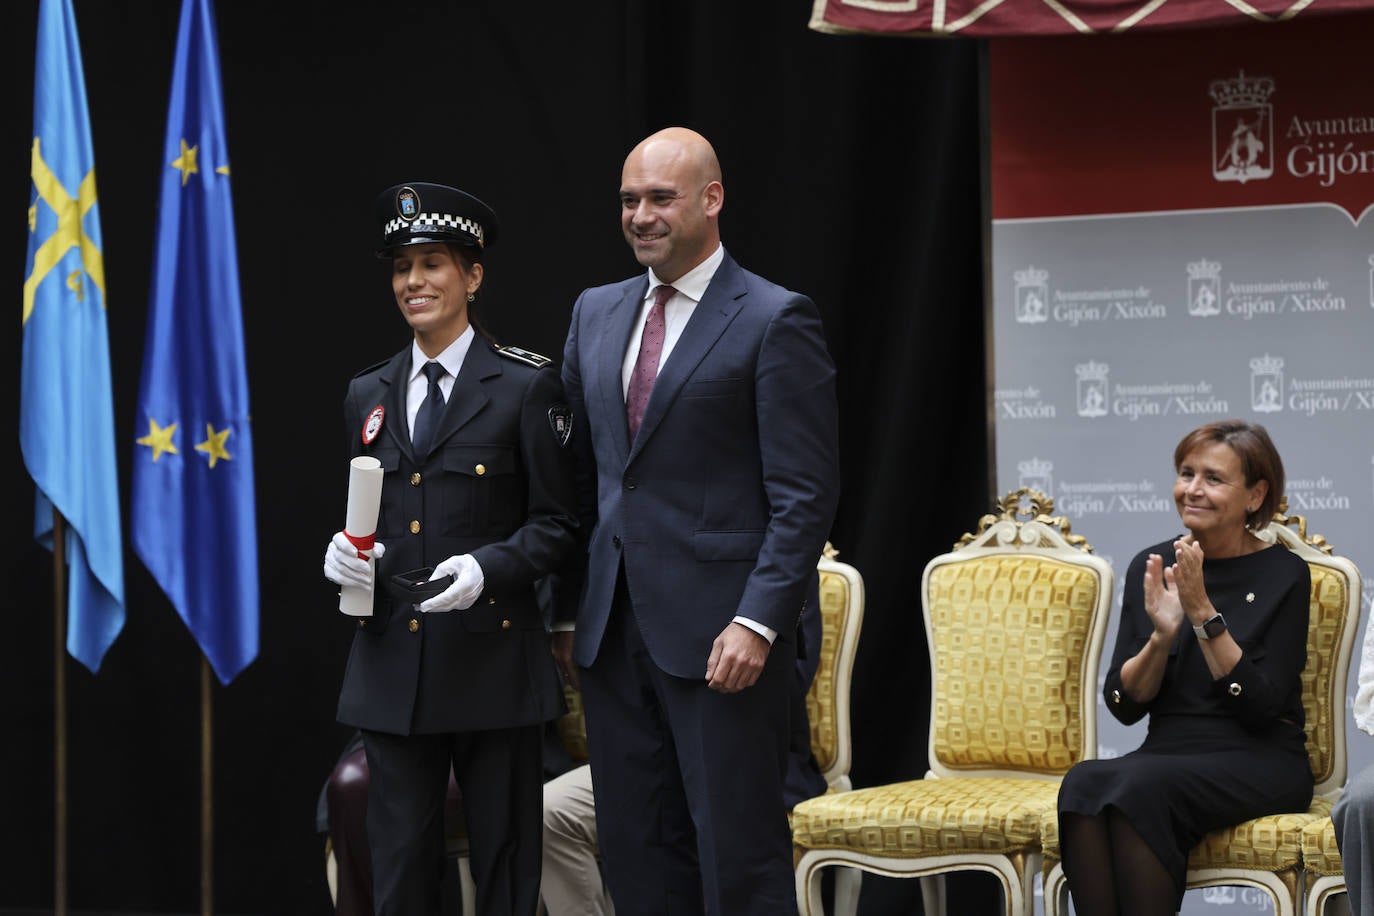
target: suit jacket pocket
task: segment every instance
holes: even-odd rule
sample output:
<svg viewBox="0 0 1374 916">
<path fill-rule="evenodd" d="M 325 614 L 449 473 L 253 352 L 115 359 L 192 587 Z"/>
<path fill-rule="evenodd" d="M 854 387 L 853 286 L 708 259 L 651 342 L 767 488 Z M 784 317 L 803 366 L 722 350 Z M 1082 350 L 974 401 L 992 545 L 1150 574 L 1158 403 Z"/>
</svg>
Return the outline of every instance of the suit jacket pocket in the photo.
<svg viewBox="0 0 1374 916">
<path fill-rule="evenodd" d="M 762 545 L 765 532 L 761 529 L 744 529 L 740 530 L 699 530 L 694 532 L 692 538 L 693 549 L 697 560 L 701 561 L 740 560 L 756 560 Z"/>
</svg>

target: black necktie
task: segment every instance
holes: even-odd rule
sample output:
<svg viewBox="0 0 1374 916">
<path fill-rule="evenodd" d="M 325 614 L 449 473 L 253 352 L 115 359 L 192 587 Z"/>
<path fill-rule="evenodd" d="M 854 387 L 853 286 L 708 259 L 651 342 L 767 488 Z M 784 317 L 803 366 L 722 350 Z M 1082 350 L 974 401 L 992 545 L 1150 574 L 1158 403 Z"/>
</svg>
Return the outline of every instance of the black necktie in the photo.
<svg viewBox="0 0 1374 916">
<path fill-rule="evenodd" d="M 425 399 L 421 404 L 416 416 L 412 438 L 412 442 L 416 458 L 421 460 L 429 454 L 434 434 L 438 427 L 445 408 L 445 400 L 438 381 L 446 374 L 442 365 L 435 361 L 428 361 L 422 369 L 428 380 L 428 391 Z"/>
</svg>

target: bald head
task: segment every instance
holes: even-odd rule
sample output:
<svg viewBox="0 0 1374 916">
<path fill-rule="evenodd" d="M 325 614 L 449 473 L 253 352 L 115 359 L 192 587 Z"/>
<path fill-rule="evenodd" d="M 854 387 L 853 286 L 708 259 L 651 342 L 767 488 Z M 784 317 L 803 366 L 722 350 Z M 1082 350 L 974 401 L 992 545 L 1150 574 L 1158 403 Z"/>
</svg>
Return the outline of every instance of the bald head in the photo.
<svg viewBox="0 0 1374 916">
<path fill-rule="evenodd" d="M 705 137 L 693 130 L 682 127 L 669 127 L 658 131 L 641 141 L 627 157 L 627 166 L 636 156 L 679 161 L 703 184 L 710 181 L 721 181 L 721 169 L 714 149 Z"/>
<path fill-rule="evenodd" d="M 620 192 L 623 230 L 640 263 L 651 268 L 660 280 L 670 284 L 710 256 L 720 245 L 718 216 L 723 204 L 724 194 L 719 163 L 712 145 L 701 135 L 687 128 L 671 127 L 656 132 L 639 143 L 625 159 Z"/>
</svg>

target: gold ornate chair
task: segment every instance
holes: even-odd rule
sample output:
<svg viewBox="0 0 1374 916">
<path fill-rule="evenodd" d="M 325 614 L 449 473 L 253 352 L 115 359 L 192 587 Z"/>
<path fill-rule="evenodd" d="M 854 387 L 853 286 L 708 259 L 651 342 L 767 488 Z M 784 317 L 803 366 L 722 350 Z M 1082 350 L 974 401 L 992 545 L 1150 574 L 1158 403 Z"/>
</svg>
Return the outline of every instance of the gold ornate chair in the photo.
<svg viewBox="0 0 1374 916">
<path fill-rule="evenodd" d="M 1259 888 L 1273 900 L 1276 916 L 1296 916 L 1302 905 L 1304 833 L 1309 826 L 1326 819 L 1346 779 L 1345 701 L 1347 693 L 1347 677 L 1361 601 L 1361 575 L 1351 560 L 1333 555 L 1323 536 L 1307 534 L 1305 518 L 1285 515 L 1286 504 L 1259 536 L 1292 550 L 1309 562 L 1312 580 L 1307 662 L 1302 677 L 1308 755 L 1316 783 L 1313 802 L 1306 812 L 1267 816 L 1211 832 L 1189 853 L 1187 888 L 1236 885 Z M 1060 864 L 1056 814 L 1052 809 L 1041 824 L 1044 859 L 1044 895 L 1046 916 L 1067 913 L 1067 887 Z"/>
<path fill-rule="evenodd" d="M 1041 493 L 1023 488 L 1004 497 L 999 514 L 984 516 L 977 531 L 926 565 L 920 593 L 932 674 L 929 770 L 923 779 L 827 795 L 800 803 L 792 813 L 798 903 L 802 916 L 822 913 L 820 894 L 822 869 L 837 866 L 891 876 L 920 878 L 927 916 L 943 912 L 943 874 L 972 869 L 993 874 L 1000 880 L 1008 916 L 1030 916 L 1034 875 L 1039 863 L 1040 811 L 1055 804 L 1059 780 L 1071 765 L 1096 753 L 1096 678 L 1112 593 L 1113 572 L 1061 518 L 1052 517 L 1053 502 Z M 855 901 L 836 896 L 837 912 L 852 915 Z"/>
</svg>

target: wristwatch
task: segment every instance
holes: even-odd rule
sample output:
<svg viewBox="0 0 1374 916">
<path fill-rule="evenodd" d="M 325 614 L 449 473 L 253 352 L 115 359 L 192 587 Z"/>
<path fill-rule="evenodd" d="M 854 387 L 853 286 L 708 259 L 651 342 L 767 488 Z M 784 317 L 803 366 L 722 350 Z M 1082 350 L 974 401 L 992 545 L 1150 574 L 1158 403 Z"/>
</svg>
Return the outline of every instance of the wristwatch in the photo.
<svg viewBox="0 0 1374 916">
<path fill-rule="evenodd" d="M 1207 640 L 1219 636 L 1227 630 L 1227 625 L 1225 619 L 1220 613 L 1216 613 L 1201 625 L 1194 625 L 1193 629 L 1198 640 Z"/>
</svg>

